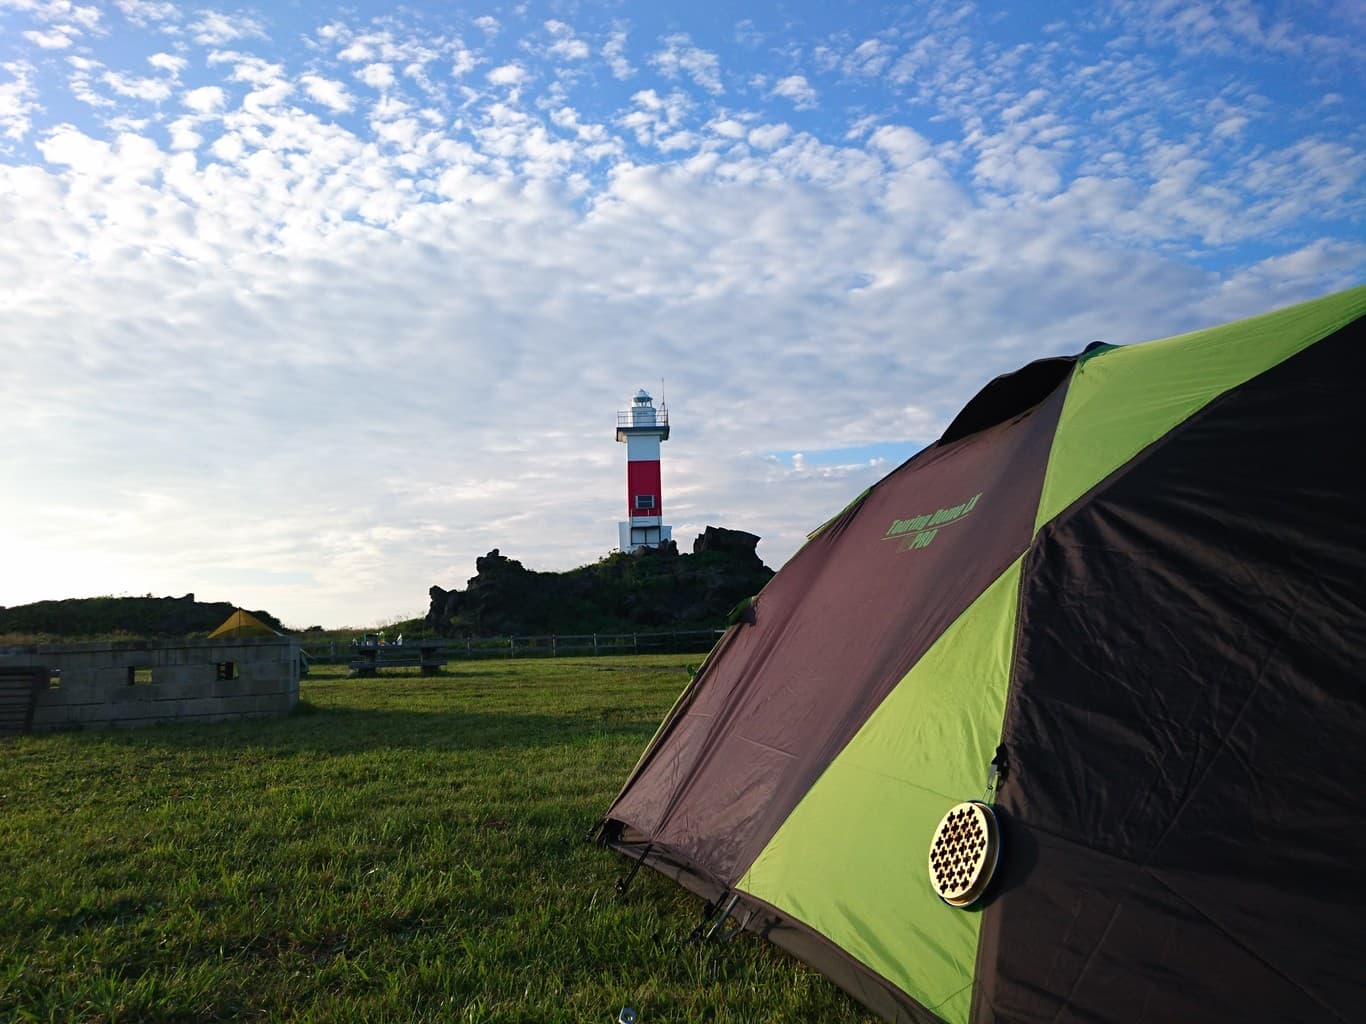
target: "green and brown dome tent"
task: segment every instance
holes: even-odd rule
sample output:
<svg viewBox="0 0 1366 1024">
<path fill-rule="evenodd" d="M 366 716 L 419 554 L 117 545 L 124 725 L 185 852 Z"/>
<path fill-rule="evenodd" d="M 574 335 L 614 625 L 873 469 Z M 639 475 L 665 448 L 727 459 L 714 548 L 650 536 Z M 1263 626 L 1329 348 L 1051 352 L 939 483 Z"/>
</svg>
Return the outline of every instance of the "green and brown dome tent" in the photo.
<svg viewBox="0 0 1366 1024">
<path fill-rule="evenodd" d="M 1366 928 L 1366 716 L 1366 286 L 1262 316 L 1169 339 L 1040 361 L 990 383 L 932 443 L 814 534 L 723 637 L 659 729 L 606 816 L 601 835 L 616 850 L 685 884 L 740 923 L 816 966 L 885 1019 L 922 1022 L 1354 1021 L 1366 1015 L 1366 972 L 1359 961 Z M 930 879 L 931 840 L 954 805 L 991 808 L 999 861 L 982 897 L 961 910 Z"/>
</svg>

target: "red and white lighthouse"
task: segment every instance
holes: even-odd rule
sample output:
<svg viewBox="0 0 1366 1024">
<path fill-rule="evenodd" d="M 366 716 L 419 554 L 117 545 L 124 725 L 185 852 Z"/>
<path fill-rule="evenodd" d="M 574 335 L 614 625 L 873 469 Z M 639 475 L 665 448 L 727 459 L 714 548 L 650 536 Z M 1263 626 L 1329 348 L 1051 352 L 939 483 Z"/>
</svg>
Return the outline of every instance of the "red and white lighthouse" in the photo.
<svg viewBox="0 0 1366 1024">
<path fill-rule="evenodd" d="M 617 415 L 616 441 L 627 443 L 627 486 L 628 520 L 619 524 L 619 546 L 622 551 L 633 551 L 643 547 L 658 547 L 671 540 L 671 527 L 663 525 L 660 456 L 660 444 L 669 437 L 668 412 L 663 402 L 658 410 L 653 406 L 651 395 L 640 389 L 633 398 L 631 408 Z"/>
</svg>

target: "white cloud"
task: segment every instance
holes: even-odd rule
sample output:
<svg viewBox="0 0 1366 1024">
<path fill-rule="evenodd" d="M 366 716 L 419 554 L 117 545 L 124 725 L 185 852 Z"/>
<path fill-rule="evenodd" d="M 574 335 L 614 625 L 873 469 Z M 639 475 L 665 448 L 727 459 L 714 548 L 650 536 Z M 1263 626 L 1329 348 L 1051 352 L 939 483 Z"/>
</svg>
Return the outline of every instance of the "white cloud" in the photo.
<svg viewBox="0 0 1366 1024">
<path fill-rule="evenodd" d="M 511 63 L 498 66 L 490 71 L 486 76 L 489 83 L 498 86 L 518 86 L 527 80 L 528 72 L 521 64 Z"/>
<path fill-rule="evenodd" d="M 725 138 L 736 140 L 744 139 L 747 131 L 741 122 L 733 118 L 723 118 L 711 123 L 710 128 L 717 134 Z"/>
<path fill-rule="evenodd" d="M 485 35 L 491 38 L 497 35 L 501 27 L 499 22 L 495 17 L 486 15 L 474 19 L 473 23 L 485 33 Z"/>
<path fill-rule="evenodd" d="M 335 113 L 347 112 L 353 109 L 355 102 L 343 83 L 316 75 L 303 75 L 300 80 L 306 94 L 313 100 Z"/>
<path fill-rule="evenodd" d="M 153 102 L 159 102 L 171 96 L 171 86 L 166 80 L 127 75 L 117 71 L 107 71 L 100 77 L 117 95 Z"/>
<path fill-rule="evenodd" d="M 619 117 L 618 123 L 633 133 L 638 144 L 669 150 L 679 148 L 682 144 L 691 140 L 691 136 L 678 131 L 691 108 L 691 103 L 687 96 L 677 91 L 661 97 L 653 88 L 636 92 L 631 99 L 636 109 Z"/>
<path fill-rule="evenodd" d="M 627 35 L 625 30 L 617 30 L 612 32 L 602 49 L 602 55 L 607 62 L 613 76 L 619 80 L 624 80 L 635 74 L 635 69 L 625 55 Z"/>
<path fill-rule="evenodd" d="M 25 138 L 31 129 L 30 115 L 36 108 L 37 91 L 34 82 L 35 69 L 30 63 L 19 61 L 0 63 L 0 69 L 8 76 L 8 80 L 0 80 L 0 136 L 16 141 Z"/>
<path fill-rule="evenodd" d="M 1018 143 L 1007 138 L 984 142 L 980 148 L 981 154 L 974 166 L 974 175 L 981 184 L 1007 192 L 1044 196 L 1054 194 L 1063 183 L 1059 166 L 1064 154 L 1026 143 Z"/>
<path fill-rule="evenodd" d="M 1266 258 L 1231 274 L 1200 306 L 1206 321 L 1216 323 L 1239 318 L 1249 309 L 1275 308 L 1296 303 L 1305 295 L 1345 289 L 1357 285 L 1360 281 L 1347 269 L 1366 260 L 1366 244 L 1320 237 L 1293 251 Z"/>
<path fill-rule="evenodd" d="M 458 78 L 468 73 L 476 67 L 479 61 L 474 52 L 461 46 L 456 48 L 452 56 L 450 74 L 454 77 Z"/>
<path fill-rule="evenodd" d="M 73 42 L 72 34 L 65 27 L 57 27 L 46 31 L 30 30 L 23 33 L 24 37 L 40 48 L 52 50 L 69 48 Z"/>
<path fill-rule="evenodd" d="M 372 63 L 356 72 L 355 77 L 365 84 L 376 90 L 383 91 L 394 87 L 396 80 L 391 65 L 383 63 Z"/>
<path fill-rule="evenodd" d="M 205 86 L 187 91 L 182 95 L 182 102 L 189 109 L 200 115 L 211 115 L 219 112 L 225 107 L 226 95 L 222 88 L 215 86 Z"/>
<path fill-rule="evenodd" d="M 115 5 L 128 20 L 139 27 L 163 22 L 171 22 L 179 19 L 181 11 L 174 3 L 155 0 L 114 0 Z"/>
<path fill-rule="evenodd" d="M 875 77 L 882 74 L 887 68 L 895 52 L 890 45 L 878 39 L 869 39 L 861 43 L 846 56 L 843 62 L 843 69 L 846 74 L 865 77 Z"/>
<path fill-rule="evenodd" d="M 233 65 L 230 77 L 233 81 L 245 82 L 257 85 L 272 85 L 284 80 L 284 70 L 283 65 L 271 62 L 254 55 L 232 51 L 219 51 L 215 50 L 208 55 L 207 60 L 210 65 L 227 64 Z"/>
<path fill-rule="evenodd" d="M 182 57 L 166 53 L 156 53 L 147 58 L 149 64 L 159 70 L 167 72 L 174 79 L 189 66 L 189 61 Z"/>
<path fill-rule="evenodd" d="M 549 53 L 567 60 L 586 60 L 590 55 L 590 50 L 587 43 L 579 39 L 560 39 L 549 47 Z"/>
<path fill-rule="evenodd" d="M 68 78 L 68 86 L 74 98 L 83 103 L 96 109 L 114 107 L 114 100 L 98 92 L 95 86 L 96 72 L 103 66 L 96 61 L 76 56 L 67 57 L 67 62 L 73 69 Z"/>
<path fill-rule="evenodd" d="M 1032 90 L 1019 99 L 1002 109 L 1000 115 L 1003 121 L 1009 124 L 1021 121 L 1034 112 L 1048 99 L 1048 92 L 1040 87 Z"/>
<path fill-rule="evenodd" d="M 1206 0 L 1171 0 L 1158 4 L 1143 3 L 1139 0 L 1122 0 L 1114 5 L 1115 13 L 1132 32 L 1151 41 L 1175 45 L 1188 54 L 1199 56 L 1211 54 L 1225 55 L 1250 50 L 1292 57 L 1340 58 L 1355 54 L 1358 59 L 1363 54 L 1359 39 L 1349 31 L 1327 32 L 1310 28 L 1311 20 L 1292 17 L 1293 8 L 1287 8 L 1285 15 L 1272 14 L 1245 0 L 1217 3 Z M 1354 16 L 1360 29 L 1360 15 L 1353 4 L 1345 4 L 1338 10 L 1329 9 L 1330 14 L 1349 25 Z"/>
<path fill-rule="evenodd" d="M 465 48 L 458 38 L 442 38 L 432 39 L 389 29 L 355 32 L 343 24 L 332 23 L 319 30 L 319 38 L 326 44 L 338 47 L 337 58 L 353 63 L 370 63 L 379 62 L 403 65 L 407 68 L 420 68 L 435 62 L 445 53 L 457 53 Z"/>
<path fill-rule="evenodd" d="M 234 165 L 238 163 L 246 152 L 246 147 L 240 135 L 234 134 L 224 134 L 217 139 L 210 145 L 210 152 L 227 164 Z"/>
<path fill-rule="evenodd" d="M 1218 138 L 1236 137 L 1242 134 L 1249 123 L 1249 119 L 1245 116 L 1235 115 L 1226 118 L 1218 122 L 1213 129 L 1213 135 Z"/>
<path fill-rule="evenodd" d="M 548 53 L 566 60 L 585 60 L 591 53 L 587 44 L 576 36 L 572 28 L 566 24 L 557 20 L 549 20 L 544 25 L 545 29 L 554 37 L 554 41 L 548 49 Z"/>
<path fill-rule="evenodd" d="M 749 131 L 747 137 L 750 144 L 756 148 L 766 150 L 776 148 L 791 135 L 791 127 L 785 124 L 770 124 L 757 127 Z"/>
<path fill-rule="evenodd" d="M 28 31 L 23 35 L 36 45 L 48 49 L 63 49 L 78 36 L 100 29 L 101 13 L 97 7 L 77 4 L 67 0 L 2 0 L 0 7 L 7 7 L 30 14 L 36 22 L 53 26 L 51 32 Z"/>
<path fill-rule="evenodd" d="M 377 52 L 375 48 L 366 41 L 354 41 L 338 53 L 339 59 L 356 63 L 373 61 Z"/>
<path fill-rule="evenodd" d="M 791 75 L 779 79 L 771 90 L 770 95 L 782 97 L 791 100 L 798 110 L 813 109 L 817 104 L 817 94 L 804 75 Z"/>
<path fill-rule="evenodd" d="M 98 174 L 108 165 L 111 148 L 109 144 L 89 138 L 70 125 L 62 125 L 53 130 L 43 139 L 37 143 L 37 147 L 49 163 L 70 167 L 79 173 L 88 174 Z"/>
<path fill-rule="evenodd" d="M 564 130 L 571 131 L 582 146 L 577 155 L 592 161 L 596 161 L 611 157 L 618 157 L 624 154 L 624 147 L 619 139 L 615 138 L 604 124 L 586 123 L 581 120 L 578 111 L 567 107 L 563 107 L 551 112 L 551 120 L 554 125 Z"/>
<path fill-rule="evenodd" d="M 203 142 L 203 137 L 196 129 L 199 119 L 192 117 L 184 117 L 173 120 L 167 127 L 171 137 L 171 149 L 175 151 L 191 151 L 199 148 Z"/>
<path fill-rule="evenodd" d="M 267 35 L 262 24 L 254 18 L 244 14 L 230 15 L 220 12 L 204 10 L 200 12 L 198 18 L 188 26 L 193 41 L 201 45 L 218 46 L 244 39 L 266 39 Z"/>
<path fill-rule="evenodd" d="M 664 38 L 665 49 L 654 54 L 650 60 L 666 77 L 675 78 L 685 75 L 696 84 L 711 93 L 718 94 L 723 92 L 720 76 L 720 65 L 718 55 L 694 46 L 688 34 L 678 33 Z"/>
<path fill-rule="evenodd" d="M 736 41 L 745 46 L 753 48 L 760 46 L 764 40 L 764 35 L 756 26 L 755 22 L 751 19 L 743 19 L 735 25 L 735 35 Z"/>
<path fill-rule="evenodd" d="M 829 463 L 821 461 L 813 461 L 803 452 L 794 452 L 786 462 L 774 454 L 766 459 L 772 470 L 789 481 L 804 478 L 819 478 L 829 480 L 865 479 L 871 482 L 881 478 L 892 468 L 884 459 L 872 459 L 854 463 Z"/>
</svg>

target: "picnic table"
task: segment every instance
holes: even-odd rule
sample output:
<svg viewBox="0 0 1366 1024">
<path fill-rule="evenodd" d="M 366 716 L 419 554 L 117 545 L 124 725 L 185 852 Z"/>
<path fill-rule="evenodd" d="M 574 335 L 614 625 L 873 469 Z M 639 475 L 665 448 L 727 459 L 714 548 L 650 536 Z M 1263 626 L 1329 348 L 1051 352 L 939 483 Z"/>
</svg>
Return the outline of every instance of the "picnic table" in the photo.
<svg viewBox="0 0 1366 1024">
<path fill-rule="evenodd" d="M 415 641 L 406 643 L 355 643 L 352 649 L 355 657 L 348 663 L 352 677 L 375 678 L 381 668 L 419 667 L 421 676 L 437 675 L 447 660 L 440 656 L 441 644 L 437 642 Z"/>
</svg>

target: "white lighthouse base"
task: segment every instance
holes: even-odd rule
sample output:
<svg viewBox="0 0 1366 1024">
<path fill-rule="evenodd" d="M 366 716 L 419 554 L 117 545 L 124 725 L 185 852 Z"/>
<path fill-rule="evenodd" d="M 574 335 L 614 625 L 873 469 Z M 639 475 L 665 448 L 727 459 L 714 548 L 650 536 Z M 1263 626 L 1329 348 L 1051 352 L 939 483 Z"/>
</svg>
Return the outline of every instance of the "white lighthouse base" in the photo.
<svg viewBox="0 0 1366 1024">
<path fill-rule="evenodd" d="M 632 552 L 644 547 L 656 548 L 672 540 L 671 526 L 662 524 L 661 517 L 636 517 L 630 520 L 619 523 L 619 549 L 624 552 Z"/>
</svg>

